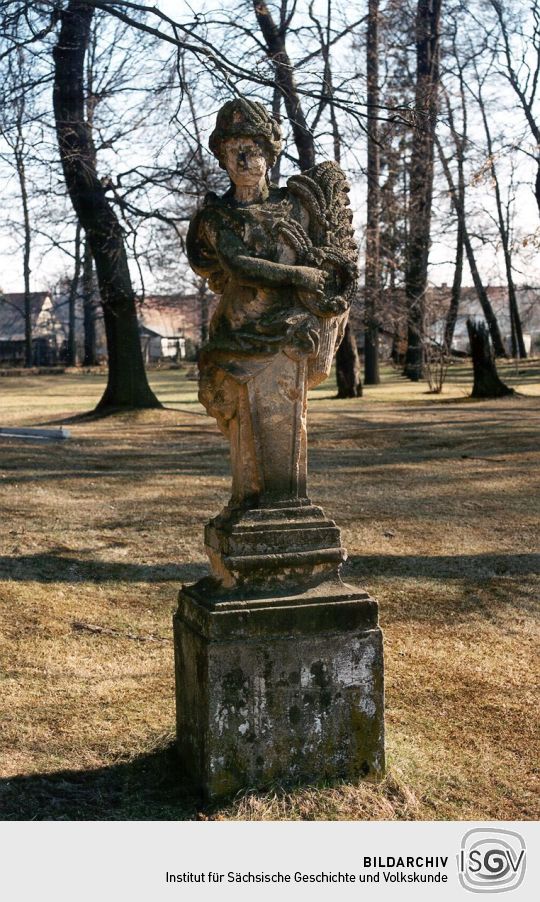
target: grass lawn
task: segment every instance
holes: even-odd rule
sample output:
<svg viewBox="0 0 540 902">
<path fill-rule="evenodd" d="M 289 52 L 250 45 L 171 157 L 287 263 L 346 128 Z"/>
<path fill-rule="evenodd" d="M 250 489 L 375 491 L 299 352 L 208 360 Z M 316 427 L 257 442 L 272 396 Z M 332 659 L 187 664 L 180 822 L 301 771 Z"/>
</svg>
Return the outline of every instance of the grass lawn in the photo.
<svg viewBox="0 0 540 902">
<path fill-rule="evenodd" d="M 538 819 L 540 815 L 538 694 L 539 470 L 540 364 L 533 360 L 517 368 L 510 363 L 498 371 L 521 395 L 495 402 L 471 402 L 468 366 L 454 367 L 442 396 L 433 396 L 387 369 L 381 386 L 367 389 L 363 400 L 335 401 L 331 381 L 315 391 L 310 408 L 310 494 L 341 527 L 349 556 L 344 579 L 364 585 L 378 598 L 386 646 L 388 776 L 381 784 L 338 784 L 249 794 L 203 810 L 179 785 L 174 753 L 174 692 L 171 617 L 179 586 L 206 573 L 202 526 L 228 499 L 229 475 L 225 442 L 196 400 L 196 383 L 174 370 L 151 373 L 152 386 L 168 410 L 68 424 L 72 438 L 59 444 L 0 437 L 0 817 L 4 819 Z M 103 390 L 102 374 L 68 373 L 61 375 L 0 377 L 1 425 L 54 425 L 93 406 Z"/>
</svg>

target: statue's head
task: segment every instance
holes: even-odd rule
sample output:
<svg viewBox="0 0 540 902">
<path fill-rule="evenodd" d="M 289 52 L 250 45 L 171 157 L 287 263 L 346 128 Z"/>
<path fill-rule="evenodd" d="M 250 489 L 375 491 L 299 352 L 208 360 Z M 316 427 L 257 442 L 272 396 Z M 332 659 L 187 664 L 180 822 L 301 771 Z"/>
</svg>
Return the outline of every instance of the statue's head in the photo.
<svg viewBox="0 0 540 902">
<path fill-rule="evenodd" d="M 234 185 L 257 185 L 276 161 L 282 146 L 280 125 L 262 104 L 241 97 L 228 102 L 218 112 L 215 128 L 209 139 L 209 146 L 222 168 L 226 169 Z"/>
</svg>

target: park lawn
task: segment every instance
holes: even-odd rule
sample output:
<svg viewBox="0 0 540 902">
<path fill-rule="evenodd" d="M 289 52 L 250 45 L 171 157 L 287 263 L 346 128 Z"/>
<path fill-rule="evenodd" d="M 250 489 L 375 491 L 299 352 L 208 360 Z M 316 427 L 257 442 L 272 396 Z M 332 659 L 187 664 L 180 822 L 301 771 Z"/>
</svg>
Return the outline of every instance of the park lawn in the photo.
<svg viewBox="0 0 540 902">
<path fill-rule="evenodd" d="M 538 693 L 538 587 L 539 583 L 538 508 L 540 369 L 537 361 L 500 367 L 501 375 L 522 393 L 514 398 L 484 403 L 470 401 L 470 371 L 466 365 L 454 368 L 442 396 L 433 396 L 386 369 L 381 386 L 367 389 L 363 400 L 335 401 L 331 381 L 315 392 L 310 408 L 310 494 L 342 528 L 349 557 L 344 579 L 364 585 L 378 598 L 386 648 L 387 776 L 381 784 L 336 784 L 250 794 L 204 809 L 181 788 L 174 757 L 174 690 L 171 618 L 179 586 L 206 573 L 202 526 L 228 499 L 229 477 L 225 443 L 196 400 L 196 384 L 177 369 L 151 373 L 153 387 L 169 409 L 68 424 L 72 436 L 62 444 L 0 438 L 0 819 L 537 819 L 540 815 Z M 96 403 L 104 386 L 103 374 L 0 376 L 1 425 L 57 425 Z"/>
</svg>

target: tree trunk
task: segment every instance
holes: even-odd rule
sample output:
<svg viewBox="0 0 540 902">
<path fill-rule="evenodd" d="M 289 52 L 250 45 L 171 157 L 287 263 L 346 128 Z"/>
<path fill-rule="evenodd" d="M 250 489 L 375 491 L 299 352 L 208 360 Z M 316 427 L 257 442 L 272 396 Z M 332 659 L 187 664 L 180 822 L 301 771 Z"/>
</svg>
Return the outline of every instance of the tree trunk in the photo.
<svg viewBox="0 0 540 902">
<path fill-rule="evenodd" d="M 24 236 L 23 255 L 24 303 L 24 331 L 25 335 L 24 348 L 25 367 L 31 367 L 33 363 L 32 332 L 32 319 L 30 281 L 31 272 L 30 263 L 32 231 L 31 230 L 26 172 L 24 157 L 22 130 L 22 118 L 24 107 L 17 122 L 19 148 L 15 150 L 16 167 L 22 203 Z"/>
<path fill-rule="evenodd" d="M 108 383 L 105 392 L 96 409 L 100 414 L 122 409 L 154 408 L 161 406 L 148 385 L 140 343 L 134 293 L 130 276 L 122 229 L 114 211 L 108 202 L 103 185 L 96 172 L 96 156 L 91 133 L 85 120 L 84 93 L 84 61 L 90 35 L 93 7 L 79 0 L 71 0 L 61 14 L 61 29 L 58 42 L 54 49 L 55 77 L 53 100 L 60 154 L 67 187 L 78 219 L 85 231 L 94 260 L 103 308 L 109 363 Z"/>
<path fill-rule="evenodd" d="M 201 344 L 205 344 L 207 342 L 209 335 L 209 290 L 205 279 L 200 278 L 198 282 L 197 288 L 200 304 L 200 338 Z"/>
<path fill-rule="evenodd" d="M 379 112 L 378 39 L 378 26 L 379 0 L 369 0 L 367 34 L 367 210 L 365 277 L 365 326 L 364 349 L 364 377 L 366 385 L 380 384 L 379 365 L 379 333 L 378 320 L 380 301 L 381 271 L 380 262 L 380 161 L 378 120 Z"/>
<path fill-rule="evenodd" d="M 464 255 L 464 246 L 462 220 L 458 217 L 458 222 L 456 252 L 456 256 L 450 303 L 446 319 L 444 337 L 444 346 L 448 354 L 451 353 L 453 338 L 460 304 Z"/>
<path fill-rule="evenodd" d="M 97 364 L 95 313 L 93 267 L 93 262 L 88 241 L 86 239 L 84 249 L 82 277 L 81 281 L 82 285 L 83 318 L 84 340 L 83 366 L 93 366 Z"/>
<path fill-rule="evenodd" d="M 459 66 L 459 77 L 462 112 L 462 127 L 459 135 L 455 125 L 454 114 L 447 94 L 446 103 L 448 118 L 455 147 L 458 174 L 457 185 L 455 189 L 453 183 L 450 187 L 452 200 L 457 217 L 456 255 L 450 303 L 445 326 L 444 343 L 447 353 L 451 353 L 453 338 L 460 304 L 463 273 L 464 253 L 465 207 L 465 197 L 466 185 L 464 169 L 465 151 L 468 143 L 467 128 L 468 121 L 465 94 L 465 86 L 462 68 Z M 440 153 L 440 144 L 436 142 Z"/>
<path fill-rule="evenodd" d="M 515 394 L 514 390 L 501 381 L 497 373 L 495 361 L 486 324 L 482 321 L 478 322 L 468 319 L 467 323 L 474 374 L 474 383 L 471 397 L 481 399 L 492 399 Z"/>
<path fill-rule="evenodd" d="M 22 192 L 24 220 L 24 255 L 23 262 L 24 284 L 24 313 L 25 335 L 25 367 L 31 367 L 33 363 L 32 328 L 32 317 L 31 302 L 30 279 L 31 271 L 30 267 L 31 235 L 29 219 L 28 200 L 26 193 L 26 186 L 23 179 L 23 183 L 24 187 Z"/>
<path fill-rule="evenodd" d="M 311 169 L 315 164 L 315 154 L 313 138 L 308 126 L 301 104 L 296 84 L 293 65 L 287 53 L 284 29 L 277 26 L 264 0 L 254 0 L 254 8 L 257 21 L 265 41 L 268 55 L 274 66 L 277 85 L 282 95 L 299 157 L 299 165 L 301 170 Z"/>
<path fill-rule="evenodd" d="M 410 225 L 406 272 L 406 293 L 408 308 L 408 344 L 404 374 L 414 381 L 421 379 L 423 374 L 423 341 L 430 235 L 434 163 L 434 145 L 437 109 L 438 105 L 440 24 L 441 0 L 418 0 L 416 19 L 416 55 L 417 59 L 415 101 L 415 121 L 413 135 L 410 174 Z"/>
<path fill-rule="evenodd" d="M 76 303 L 80 284 L 81 262 L 81 226 L 77 222 L 75 241 L 74 266 L 74 273 L 70 283 L 68 299 L 68 332 L 66 362 L 68 366 L 75 366 L 77 361 L 76 342 Z"/>
<path fill-rule="evenodd" d="M 361 366 L 357 348 L 356 340 L 350 324 L 347 324 L 342 341 L 336 353 L 336 378 L 338 391 L 337 398 L 353 398 L 362 396 Z"/>
<path fill-rule="evenodd" d="M 523 334 L 522 324 L 517 301 L 517 297 L 512 269 L 509 246 L 504 252 L 509 299 L 509 308 L 511 324 L 512 342 L 512 356 L 515 358 L 527 359 L 527 354 Z"/>
<path fill-rule="evenodd" d="M 496 357 L 507 357 L 497 319 L 488 296 L 477 267 L 473 249 L 467 229 L 464 230 L 464 242 L 469 266 L 473 280 L 474 285 L 489 329 L 495 352 Z"/>
</svg>

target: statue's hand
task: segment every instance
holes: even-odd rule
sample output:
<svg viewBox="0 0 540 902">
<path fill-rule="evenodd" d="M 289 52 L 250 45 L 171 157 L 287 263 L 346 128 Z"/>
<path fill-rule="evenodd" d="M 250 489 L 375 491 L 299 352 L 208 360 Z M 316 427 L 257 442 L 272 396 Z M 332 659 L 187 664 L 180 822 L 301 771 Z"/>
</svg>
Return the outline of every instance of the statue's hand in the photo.
<svg viewBox="0 0 540 902">
<path fill-rule="evenodd" d="M 327 274 L 322 270 L 314 267 L 304 266 L 294 266 L 294 282 L 295 286 L 303 291 L 311 292 L 316 294 L 324 292 L 325 282 Z"/>
</svg>

